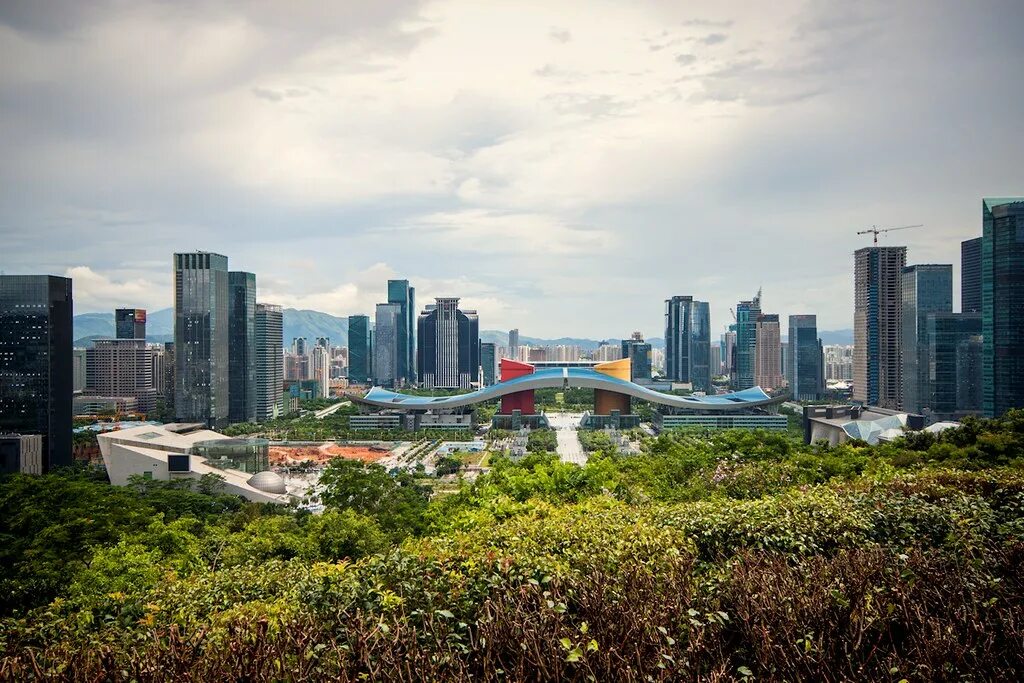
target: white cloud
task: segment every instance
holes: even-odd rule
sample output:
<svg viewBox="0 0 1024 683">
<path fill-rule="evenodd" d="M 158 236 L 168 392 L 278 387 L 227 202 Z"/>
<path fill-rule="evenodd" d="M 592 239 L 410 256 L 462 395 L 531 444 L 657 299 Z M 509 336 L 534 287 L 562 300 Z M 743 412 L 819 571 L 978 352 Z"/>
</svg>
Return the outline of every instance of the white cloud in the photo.
<svg viewBox="0 0 1024 683">
<path fill-rule="evenodd" d="M 76 266 L 66 269 L 65 276 L 73 279 L 73 295 L 76 312 L 111 311 L 118 307 L 138 307 L 156 310 L 165 306 L 168 284 L 139 277 L 130 279 L 116 279 L 93 270 L 87 266 Z"/>
</svg>

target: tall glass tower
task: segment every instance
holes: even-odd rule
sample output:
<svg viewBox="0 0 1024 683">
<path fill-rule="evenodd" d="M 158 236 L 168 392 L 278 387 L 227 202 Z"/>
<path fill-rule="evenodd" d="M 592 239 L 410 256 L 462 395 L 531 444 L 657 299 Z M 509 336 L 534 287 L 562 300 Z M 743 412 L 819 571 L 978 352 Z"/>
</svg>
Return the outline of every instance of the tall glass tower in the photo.
<svg viewBox="0 0 1024 683">
<path fill-rule="evenodd" d="M 761 291 L 752 300 L 739 302 L 736 311 L 736 326 L 735 371 L 733 380 L 734 390 L 742 390 L 755 386 L 755 370 L 757 339 L 757 321 L 761 314 Z"/>
<path fill-rule="evenodd" d="M 396 334 L 397 354 L 396 379 L 409 383 L 414 382 L 416 377 L 416 330 L 415 288 L 410 286 L 408 280 L 388 280 L 388 304 L 396 304 L 400 306 L 400 311 L 397 322 Z"/>
<path fill-rule="evenodd" d="M 368 315 L 350 315 L 348 319 L 348 345 L 349 359 L 348 380 L 353 383 L 365 384 L 371 378 L 370 363 L 370 320 Z"/>
<path fill-rule="evenodd" d="M 115 310 L 115 331 L 117 339 L 146 339 L 146 310 L 133 308 L 119 308 Z"/>
<path fill-rule="evenodd" d="M 402 307 L 396 303 L 377 304 L 375 318 L 373 372 L 375 382 L 382 386 L 393 387 L 401 383 L 402 378 L 398 374 L 400 355 L 400 323 L 403 318 Z"/>
<path fill-rule="evenodd" d="M 67 278 L 44 275 L 0 275 L 0 433 L 37 434 L 43 437 L 43 472 L 72 463 L 73 325 L 72 280 Z"/>
<path fill-rule="evenodd" d="M 226 256 L 208 252 L 174 253 L 175 289 L 175 410 L 178 421 L 203 423 L 213 428 L 225 427 L 229 418 L 229 303 L 228 260 Z"/>
<path fill-rule="evenodd" d="M 816 328 L 816 315 L 810 314 L 790 315 L 788 321 L 788 339 L 786 368 L 790 394 L 794 401 L 814 401 L 820 399 L 824 392 L 823 350 Z"/>
<path fill-rule="evenodd" d="M 982 238 L 980 237 L 961 242 L 961 311 L 965 313 L 980 313 L 982 309 L 982 280 L 981 276 L 982 268 L 981 260 Z"/>
<path fill-rule="evenodd" d="M 229 273 L 229 422 L 235 423 L 256 421 L 257 407 L 255 311 L 256 301 L 256 279 L 253 273 L 233 271 Z"/>
<path fill-rule="evenodd" d="M 983 358 L 983 406 L 985 416 L 998 417 L 1011 408 L 1024 407 L 1024 197 L 1009 198 L 984 198 L 983 203 L 982 270 Z"/>
<path fill-rule="evenodd" d="M 929 368 L 929 340 L 928 315 L 932 313 L 952 313 L 952 266 L 943 264 L 922 264 L 904 267 L 902 271 L 902 335 L 901 350 L 903 385 L 903 410 L 918 414 L 925 408 L 931 408 L 933 399 Z"/>
<path fill-rule="evenodd" d="M 667 378 L 675 382 L 690 383 L 694 390 L 707 392 L 711 390 L 710 336 L 710 308 L 707 302 L 696 301 L 690 296 L 677 295 L 665 301 L 665 368 Z"/>
</svg>

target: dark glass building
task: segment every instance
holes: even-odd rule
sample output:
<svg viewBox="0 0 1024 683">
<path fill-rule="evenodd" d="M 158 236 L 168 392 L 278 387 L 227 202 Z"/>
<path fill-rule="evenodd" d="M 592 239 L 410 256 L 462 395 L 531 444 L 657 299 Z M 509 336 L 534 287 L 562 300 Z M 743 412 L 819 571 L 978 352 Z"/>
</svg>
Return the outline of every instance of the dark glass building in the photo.
<svg viewBox="0 0 1024 683">
<path fill-rule="evenodd" d="M 757 341 L 757 322 L 761 315 L 760 291 L 752 300 L 739 302 L 736 311 L 736 323 L 735 370 L 732 380 L 734 390 L 742 390 L 755 386 L 755 368 Z"/>
<path fill-rule="evenodd" d="M 115 330 L 117 339 L 146 339 L 146 310 L 133 308 L 120 308 L 115 310 Z"/>
<path fill-rule="evenodd" d="M 793 401 L 816 401 L 823 397 L 824 391 L 823 349 L 816 328 L 816 315 L 806 314 L 802 315 L 790 315 L 788 325 L 788 342 L 785 349 L 785 370 L 791 396 Z"/>
<path fill-rule="evenodd" d="M 902 345 L 901 352 L 903 387 L 903 400 L 902 409 L 914 413 L 919 413 L 926 408 L 931 408 L 932 389 L 930 385 L 928 315 L 934 313 L 952 313 L 952 266 L 944 264 L 921 264 L 904 267 L 902 271 Z"/>
<path fill-rule="evenodd" d="M 348 319 L 348 360 L 349 364 L 348 373 L 348 378 L 351 383 L 365 384 L 372 378 L 370 344 L 370 320 L 368 315 L 350 315 Z"/>
<path fill-rule="evenodd" d="M 695 391 L 711 392 L 710 331 L 710 308 L 707 302 L 694 301 L 691 296 L 674 296 L 665 302 L 665 350 L 666 378 L 674 382 L 690 383 Z"/>
<path fill-rule="evenodd" d="M 419 342 L 417 364 L 421 384 L 427 388 L 461 388 L 466 389 L 479 382 L 480 356 L 479 323 L 476 311 L 458 309 L 459 298 L 436 298 L 435 304 L 427 306 L 419 316 L 417 322 Z"/>
<path fill-rule="evenodd" d="M 634 332 L 631 338 L 621 341 L 621 357 L 631 359 L 631 379 L 635 382 L 649 381 L 652 377 L 652 348 L 650 343 L 645 342 L 640 332 Z"/>
<path fill-rule="evenodd" d="M 175 291 L 175 411 L 179 422 L 202 423 L 212 428 L 223 428 L 229 421 L 229 303 L 228 260 L 226 256 L 207 252 L 174 253 Z"/>
<path fill-rule="evenodd" d="M 73 331 L 72 281 L 67 278 L 43 275 L 0 275 L 0 433 L 37 434 L 42 436 L 42 471 L 49 471 L 56 467 L 71 464 L 73 369 L 72 353 Z"/>
<path fill-rule="evenodd" d="M 961 242 L 961 311 L 965 313 L 982 312 L 982 280 L 981 276 L 982 268 L 981 258 L 982 246 L 982 237 Z"/>
<path fill-rule="evenodd" d="M 984 359 L 983 393 L 984 415 L 996 418 L 1012 408 L 1024 407 L 1024 197 L 1010 198 L 987 198 L 983 200 L 982 297 Z"/>
<path fill-rule="evenodd" d="M 229 423 L 252 422 L 256 420 L 257 406 L 256 349 L 255 315 L 256 301 L 256 279 L 253 273 L 238 271 L 228 273 L 229 291 L 229 304 L 228 308 L 229 330 Z"/>
<path fill-rule="evenodd" d="M 397 364 L 395 370 L 396 380 L 413 383 L 417 375 L 416 366 L 417 357 L 416 346 L 416 325 L 415 288 L 410 286 L 408 280 L 389 280 L 387 285 L 388 295 L 387 303 L 399 305 L 400 309 L 395 335 L 396 343 Z"/>
<path fill-rule="evenodd" d="M 981 381 L 980 365 L 977 361 L 977 340 L 981 333 L 982 323 L 981 313 L 946 313 L 931 313 L 927 316 L 928 342 L 927 369 L 931 394 L 925 404 L 937 419 L 957 419 L 980 409 L 978 398 Z"/>
<path fill-rule="evenodd" d="M 496 383 L 497 364 L 498 360 L 497 355 L 497 344 L 489 342 L 481 342 L 480 347 L 481 377 L 481 383 L 485 386 L 490 386 Z"/>
</svg>

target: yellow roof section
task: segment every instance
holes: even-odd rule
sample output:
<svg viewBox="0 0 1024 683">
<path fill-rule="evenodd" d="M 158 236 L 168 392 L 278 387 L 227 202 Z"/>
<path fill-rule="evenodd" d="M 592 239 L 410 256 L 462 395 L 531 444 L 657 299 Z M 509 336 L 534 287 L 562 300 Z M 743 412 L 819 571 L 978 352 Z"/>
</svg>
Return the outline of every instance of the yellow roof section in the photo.
<svg viewBox="0 0 1024 683">
<path fill-rule="evenodd" d="M 594 370 L 603 374 L 619 379 L 627 381 L 631 381 L 631 361 L 628 357 L 623 359 L 600 363 L 594 366 Z"/>
</svg>

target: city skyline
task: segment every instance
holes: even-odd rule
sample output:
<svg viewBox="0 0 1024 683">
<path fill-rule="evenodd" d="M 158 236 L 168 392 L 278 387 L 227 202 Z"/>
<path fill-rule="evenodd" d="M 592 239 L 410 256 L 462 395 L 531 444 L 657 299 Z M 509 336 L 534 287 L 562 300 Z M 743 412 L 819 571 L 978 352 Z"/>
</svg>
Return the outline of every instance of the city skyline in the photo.
<svg viewBox="0 0 1024 683">
<path fill-rule="evenodd" d="M 171 305 L 172 280 L 165 254 L 201 250 L 227 254 L 260 277 L 259 299 L 340 316 L 371 313 L 386 280 L 401 277 L 416 283 L 420 300 L 457 295 L 493 329 L 524 328 L 533 336 L 611 338 L 632 330 L 661 337 L 661 301 L 668 292 L 691 292 L 709 302 L 714 336 L 729 322 L 728 307 L 762 286 L 778 315 L 817 312 L 820 330 L 848 329 L 852 318 L 850 254 L 871 242 L 855 232 L 871 226 L 921 224 L 926 227 L 882 238 L 881 245 L 906 245 L 917 263 L 958 263 L 959 243 L 977 235 L 977 197 L 1017 193 L 1020 183 L 1018 119 L 1024 95 L 1012 89 L 997 101 L 986 84 L 1014 81 L 1023 60 L 1014 28 L 1024 20 L 1020 3 L 864 5 L 780 3 L 771 18 L 756 18 L 730 2 L 606 7 L 594 14 L 535 4 L 482 12 L 469 2 L 390 3 L 366 12 L 252 9 L 142 2 L 129 17 L 102 3 L 14 3 L 0 9 L 7 68 L 0 71 L 11 97 L 0 103 L 0 128 L 6 155 L 0 178 L 0 269 L 10 274 L 49 272 L 76 280 L 76 312 L 107 311 L 125 305 L 156 311 Z M 607 297 L 600 321 L 586 307 L 593 273 L 604 275 Z M 189 60 L 178 59 L 179 36 L 187 36 Z M 959 269 L 954 271 L 954 310 L 959 310 Z M 763 268 L 771 263 L 799 263 L 799 268 Z"/>
</svg>

